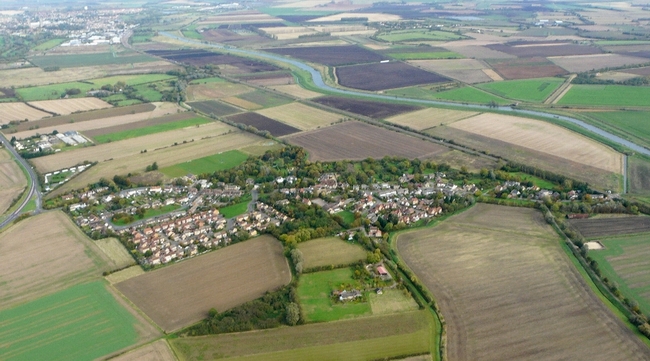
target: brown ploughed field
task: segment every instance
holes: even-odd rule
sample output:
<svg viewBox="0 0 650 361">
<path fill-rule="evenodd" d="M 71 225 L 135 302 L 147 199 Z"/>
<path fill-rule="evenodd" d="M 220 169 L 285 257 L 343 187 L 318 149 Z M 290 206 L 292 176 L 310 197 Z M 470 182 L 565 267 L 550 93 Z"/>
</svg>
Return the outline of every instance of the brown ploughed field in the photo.
<svg viewBox="0 0 650 361">
<path fill-rule="evenodd" d="M 569 220 L 569 223 L 581 233 L 586 238 L 603 237 L 641 233 L 650 231 L 650 217 L 642 216 L 630 216 L 628 217 L 600 218 L 590 219 L 575 219 Z"/>
<path fill-rule="evenodd" d="M 373 101 L 353 99 L 333 96 L 325 96 L 311 100 L 317 103 L 321 104 L 349 112 L 358 114 L 377 119 L 387 118 L 395 115 L 414 111 L 420 109 L 420 107 L 410 105 L 394 104 L 377 102 Z"/>
<path fill-rule="evenodd" d="M 402 62 L 391 62 L 389 63 L 376 63 L 353 66 L 340 67 L 336 68 L 336 75 L 340 85 L 351 88 L 373 91 L 427 84 L 449 82 L 450 79 L 437 74 L 425 71 Z"/>
</svg>

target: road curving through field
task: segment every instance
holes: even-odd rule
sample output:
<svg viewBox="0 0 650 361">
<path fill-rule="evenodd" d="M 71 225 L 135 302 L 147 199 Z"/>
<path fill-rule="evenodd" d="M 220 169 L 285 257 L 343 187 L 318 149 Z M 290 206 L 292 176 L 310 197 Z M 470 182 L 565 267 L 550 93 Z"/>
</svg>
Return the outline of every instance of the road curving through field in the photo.
<svg viewBox="0 0 650 361">
<path fill-rule="evenodd" d="M 450 102 L 407 98 L 403 97 L 374 94 L 345 89 L 338 88 L 327 85 L 324 81 L 319 71 L 304 63 L 295 59 L 291 59 L 255 50 L 242 49 L 224 45 L 193 40 L 166 32 L 160 32 L 159 34 L 166 37 L 189 44 L 204 46 L 219 49 L 226 50 L 236 55 L 259 57 L 291 65 L 309 73 L 315 86 L 320 89 L 332 93 L 336 93 L 344 95 L 350 95 L 372 99 L 383 100 L 398 101 L 424 105 L 435 105 L 452 106 L 482 111 L 483 112 L 492 110 L 488 105 L 475 105 Z M 518 109 L 508 106 L 498 108 L 499 111 L 509 112 L 515 115 L 526 115 L 550 119 L 560 120 L 571 123 L 620 145 L 642 154 L 650 156 L 650 149 L 646 148 L 582 121 L 574 118 L 538 111 Z"/>
</svg>

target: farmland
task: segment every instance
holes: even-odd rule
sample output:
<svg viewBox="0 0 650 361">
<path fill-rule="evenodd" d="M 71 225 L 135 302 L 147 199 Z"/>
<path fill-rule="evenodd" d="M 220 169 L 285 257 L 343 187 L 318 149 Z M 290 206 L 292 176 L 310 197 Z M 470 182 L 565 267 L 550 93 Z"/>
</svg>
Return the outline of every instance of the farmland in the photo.
<svg viewBox="0 0 650 361">
<path fill-rule="evenodd" d="M 351 288 L 356 289 L 360 287 L 359 282 L 352 278 L 352 270 L 349 268 L 338 269 L 304 274 L 300 277 L 297 291 L 301 307 L 306 316 L 307 322 L 324 322 L 368 315 L 372 313 L 370 305 L 367 300 L 354 302 L 340 302 L 333 300 L 332 292 L 336 290 L 340 291 Z"/>
<path fill-rule="evenodd" d="M 247 155 L 237 150 L 232 150 L 221 153 L 188 161 L 160 169 L 161 172 L 169 177 L 180 177 L 189 174 L 193 174 L 198 175 L 232 168 L 244 162 L 248 157 Z"/>
<path fill-rule="evenodd" d="M 351 88 L 373 91 L 417 85 L 448 82 L 449 79 L 440 75 L 422 70 L 401 62 L 390 62 L 388 63 L 379 63 L 341 67 L 336 68 L 336 74 L 339 80 L 340 85 Z"/>
<path fill-rule="evenodd" d="M 164 74 L 140 74 L 138 75 L 120 75 L 89 80 L 92 83 L 98 86 L 109 85 L 113 85 L 119 82 L 123 82 L 128 86 L 132 86 L 155 82 L 166 80 L 174 79 L 175 77 L 170 75 Z"/>
<path fill-rule="evenodd" d="M 136 54 L 130 55 L 121 55 L 117 56 L 113 53 L 107 53 L 84 54 L 64 55 L 58 55 L 36 56 L 29 59 L 32 63 L 41 68 L 61 67 L 60 68 L 106 65 L 122 65 L 155 61 L 155 58 L 149 56 Z"/>
<path fill-rule="evenodd" d="M 650 232 L 650 217 L 642 216 L 631 216 L 627 217 L 604 218 L 584 219 L 573 219 L 568 222 L 586 238 L 605 237 L 619 235 L 634 234 L 646 232 Z"/>
<path fill-rule="evenodd" d="M 328 266 L 347 265 L 362 260 L 366 257 L 366 253 L 359 245 L 346 242 L 337 237 L 326 237 L 312 240 L 298 244 L 298 249 L 303 253 L 304 259 L 304 268 L 308 269 L 316 267 Z"/>
<path fill-rule="evenodd" d="M 220 99 L 223 101 L 236 106 L 243 109 L 248 110 L 253 110 L 262 108 L 262 106 L 258 104 L 242 99 L 238 97 L 227 97 Z"/>
<path fill-rule="evenodd" d="M 319 46 L 317 47 L 303 47 L 281 48 L 265 49 L 265 51 L 300 59 L 309 62 L 323 64 L 329 66 L 335 66 L 364 63 L 378 62 L 384 59 L 382 55 L 358 46 Z"/>
<path fill-rule="evenodd" d="M 291 275 L 279 241 L 269 236 L 264 236 L 240 243 L 176 264 L 135 277 L 115 286 L 162 328 L 167 331 L 175 330 L 198 321 L 207 316 L 208 309 L 213 308 L 224 311 L 240 304 L 260 297 L 263 293 L 289 283 Z"/>
<path fill-rule="evenodd" d="M 27 180 L 22 170 L 13 158 L 5 149 L 0 150 L 0 215 L 4 214 L 9 208 L 13 200 L 19 197 L 25 189 L 27 185 Z"/>
<path fill-rule="evenodd" d="M 184 128 L 206 124 L 211 122 L 211 121 L 201 117 L 195 117 L 193 118 L 180 120 L 148 126 L 125 130 L 95 136 L 94 139 L 96 143 L 106 143 L 139 137 L 147 135 L 170 131 Z"/>
<path fill-rule="evenodd" d="M 650 163 L 647 158 L 643 158 L 634 156 L 636 157 L 628 157 L 628 172 L 629 192 L 639 195 L 646 195 L 650 194 Z"/>
<path fill-rule="evenodd" d="M 162 339 L 141 347 L 111 359 L 113 361 L 175 361 L 177 360 L 170 348 L 166 340 Z"/>
<path fill-rule="evenodd" d="M 263 141 L 263 138 L 247 133 L 234 132 L 230 134 L 203 136 L 187 143 L 179 142 L 177 146 L 168 145 L 159 149 L 151 149 L 147 152 L 140 154 L 138 140 L 142 140 L 147 137 L 136 138 L 119 142 L 110 143 L 85 149 L 98 148 L 122 143 L 130 147 L 124 152 L 117 153 L 113 160 L 105 158 L 99 153 L 93 153 L 99 160 L 99 164 L 82 173 L 48 195 L 48 197 L 54 197 L 68 191 L 79 188 L 98 181 L 101 177 L 110 178 L 117 174 L 126 174 L 130 172 L 143 172 L 146 166 L 156 162 L 162 168 L 190 160 L 215 154 L 220 152 L 252 146 L 256 146 L 260 151 L 275 146 L 275 141 L 270 146 L 268 141 Z M 162 137 L 162 135 L 151 135 L 155 137 Z M 69 154 L 75 152 L 70 150 Z M 118 158 L 120 162 L 115 162 Z"/>
<path fill-rule="evenodd" d="M 0 123 L 6 124 L 11 121 L 36 120 L 41 119 L 45 117 L 51 116 L 51 114 L 38 110 L 23 103 L 0 103 Z"/>
<path fill-rule="evenodd" d="M 463 56 L 455 52 L 447 51 L 436 51 L 434 52 L 414 52 L 394 53 L 390 53 L 390 57 L 400 60 L 410 60 L 439 59 L 459 59 Z"/>
<path fill-rule="evenodd" d="M 511 99 L 534 102 L 542 102 L 547 98 L 562 84 L 564 80 L 560 78 L 540 78 L 542 79 L 521 80 L 517 80 L 497 82 L 478 85 L 479 88 L 495 94 L 499 96 Z"/>
<path fill-rule="evenodd" d="M 603 276 L 618 284 L 618 288 L 623 295 L 638 302 L 640 309 L 643 314 L 650 312 L 650 294 L 649 290 L 650 282 L 650 277 L 647 271 L 648 267 L 648 256 L 650 256 L 650 249 L 648 246 L 648 233 L 640 235 L 627 237 L 618 235 L 611 238 L 598 240 L 605 248 L 601 250 L 588 251 L 588 255 L 597 261 Z"/>
<path fill-rule="evenodd" d="M 186 49 L 184 50 L 151 50 L 146 52 L 150 54 L 161 57 L 168 60 L 174 61 L 196 66 L 204 66 L 209 64 L 218 65 L 227 65 L 231 68 L 225 73 L 237 74 L 276 71 L 281 69 L 273 65 L 256 60 L 224 54 L 212 52 L 200 49 Z"/>
<path fill-rule="evenodd" d="M 35 299 L 39 297 L 76 284 L 98 279 L 103 271 L 116 268 L 107 257 L 102 257 L 102 252 L 70 220 L 65 214 L 59 211 L 54 211 L 32 217 L 13 226 L 0 234 L 0 273 L 4 285 L 0 290 L 0 301 L 4 308 Z M 25 252 L 24 243 L 27 238 L 30 244 L 30 252 Z"/>
<path fill-rule="evenodd" d="M 244 113 L 229 117 L 228 120 L 234 122 L 254 127 L 259 130 L 270 132 L 273 136 L 282 136 L 295 133 L 301 130 L 257 113 Z"/>
<path fill-rule="evenodd" d="M 109 259 L 113 261 L 117 269 L 122 269 L 136 264 L 135 260 L 118 239 L 114 238 L 104 238 L 106 239 L 101 239 L 94 242 L 97 246 Z"/>
<path fill-rule="evenodd" d="M 322 94 L 315 92 L 303 88 L 297 84 L 293 84 L 291 85 L 281 85 L 271 86 L 270 88 L 276 91 L 278 91 L 299 99 L 308 99 L 320 96 Z"/>
<path fill-rule="evenodd" d="M 430 352 L 432 333 L 431 316 L 426 310 L 413 312 L 333 322 L 320 323 L 268 330 L 211 336 L 173 339 L 169 342 L 181 361 L 195 361 L 207 359 L 216 354 L 237 360 L 294 361 L 306 360 L 321 361 L 337 359 L 344 359 L 352 361 L 361 361 L 417 354 Z"/>
<path fill-rule="evenodd" d="M 279 95 L 273 93 L 260 90 L 256 90 L 251 92 L 242 94 L 237 97 L 239 98 L 256 104 L 260 107 L 273 107 L 283 105 L 291 102 L 292 100 L 283 96 Z"/>
<path fill-rule="evenodd" d="M 264 109 L 257 112 L 259 114 L 279 121 L 285 123 L 302 130 L 309 130 L 329 125 L 338 121 L 343 118 L 341 115 L 329 112 L 305 105 L 301 103 L 296 102 L 277 107 Z"/>
<path fill-rule="evenodd" d="M 52 100 L 59 99 L 65 96 L 67 90 L 74 89 L 78 89 L 80 93 L 70 97 L 84 97 L 86 92 L 96 87 L 93 85 L 81 82 L 69 82 L 67 83 L 63 83 L 34 87 L 22 88 L 16 89 L 16 93 L 25 101 L 27 102 L 43 100 Z"/>
<path fill-rule="evenodd" d="M 341 124 L 288 137 L 289 142 L 305 148 L 309 152 L 311 161 L 331 161 L 347 159 L 359 160 L 371 157 L 377 159 L 386 156 L 399 156 L 409 158 L 420 158 L 425 159 L 449 150 L 446 147 L 381 128 L 358 122 L 347 122 Z"/>
<path fill-rule="evenodd" d="M 76 112 L 81 112 L 108 108 L 112 107 L 111 105 L 98 98 L 91 97 L 89 98 L 65 99 L 49 100 L 30 102 L 29 105 L 36 108 L 41 109 L 47 112 L 59 115 L 67 115 Z"/>
<path fill-rule="evenodd" d="M 176 107 L 171 104 L 165 104 L 170 105 L 167 109 L 170 115 L 155 117 L 151 117 L 158 113 L 162 113 L 162 109 L 149 113 L 140 113 L 140 116 L 125 116 L 114 118 L 106 118 L 102 120 L 97 120 L 93 122 L 77 124 L 79 126 L 72 128 L 76 130 L 85 130 L 86 124 L 90 130 L 82 132 L 87 136 L 93 138 L 101 138 L 107 136 L 111 139 L 117 140 L 115 134 L 130 131 L 138 131 L 141 129 L 159 125 L 168 125 L 169 123 L 182 122 L 192 119 L 202 119 L 197 117 L 195 113 L 191 112 L 186 112 L 178 113 L 172 112 Z M 207 121 L 199 124 L 207 123 Z"/>
<path fill-rule="evenodd" d="M 549 60 L 555 64 L 565 69 L 570 72 L 576 73 L 607 68 L 612 68 L 631 65 L 647 63 L 648 59 L 612 53 L 610 54 L 591 55 L 556 57 L 550 57 Z"/>
<path fill-rule="evenodd" d="M 349 112 L 358 114 L 377 119 L 387 118 L 398 114 L 410 112 L 420 109 L 419 107 L 410 105 L 392 104 L 378 102 L 365 100 L 360 100 L 348 98 L 332 96 L 324 96 L 313 100 L 314 102 Z"/>
<path fill-rule="evenodd" d="M 3 321 L 0 327 L 0 342 L 3 346 L 0 350 L 0 358 L 18 360 L 46 360 L 93 359 L 106 355 L 136 343 L 138 334 L 135 328 L 136 319 L 116 301 L 113 295 L 107 291 L 103 282 L 95 282 L 72 287 L 13 308 L 0 311 L 0 317 Z"/>
<path fill-rule="evenodd" d="M 601 127 L 603 122 L 606 127 L 611 127 L 628 137 L 632 137 L 636 143 L 650 146 L 650 122 L 647 121 L 650 119 L 650 112 L 638 111 L 617 111 L 613 112 L 591 112 L 584 115 L 597 120 L 600 124 Z"/>
<path fill-rule="evenodd" d="M 372 292 L 368 294 L 368 296 L 373 315 L 379 315 L 418 310 L 418 305 L 413 298 L 404 294 L 405 291 L 394 288 L 384 288 L 381 295 Z"/>
<path fill-rule="evenodd" d="M 516 56 L 520 58 L 541 57 L 582 55 L 601 54 L 602 50 L 595 46 L 579 45 L 563 42 L 547 43 L 549 42 L 533 42 L 525 44 L 515 43 L 499 44 L 491 44 L 486 46 L 487 48 Z"/>
<path fill-rule="evenodd" d="M 449 126 L 457 129 L 510 143 L 519 146 L 542 152 L 571 161 L 597 168 L 610 172 L 621 173 L 621 155 L 613 150 L 586 137 L 552 124 L 535 120 L 517 117 L 484 113 L 480 115 L 453 123 Z"/>
<path fill-rule="evenodd" d="M 567 74 L 567 72 L 563 69 L 545 58 L 540 58 L 532 57 L 534 58 L 512 59 L 497 59 L 489 60 L 488 63 L 499 75 L 505 79 L 526 79 L 548 77 Z"/>
<path fill-rule="evenodd" d="M 387 34 L 382 34 L 377 37 L 380 39 L 389 42 L 411 42 L 434 41 L 447 41 L 464 39 L 464 36 L 448 32 L 428 30 L 407 30 L 403 31 L 392 31 Z"/>
<path fill-rule="evenodd" d="M 213 82 L 208 82 L 191 85 L 186 89 L 189 100 L 195 101 L 210 100 L 235 96 L 252 91 L 253 91 L 253 88 L 242 84 Z"/>
<path fill-rule="evenodd" d="M 601 358 L 611 360 L 645 360 L 650 354 L 650 350 L 590 291 L 568 261 L 560 246 L 558 237 L 544 221 L 540 212 L 534 210 L 479 204 L 461 214 L 453 217 L 431 229 L 424 229 L 400 234 L 396 241 L 399 252 L 424 285 L 434 294 L 447 324 L 447 352 L 449 360 L 498 360 L 526 358 L 533 353 L 541 359 L 563 359 Z"/>
<path fill-rule="evenodd" d="M 236 108 L 216 101 L 209 100 L 207 101 L 196 102 L 186 103 L 193 108 L 199 111 L 208 115 L 213 115 L 219 117 L 236 113 L 240 112 L 240 110 Z"/>
<path fill-rule="evenodd" d="M 487 82 L 493 80 L 482 70 L 489 68 L 486 64 L 479 60 L 473 59 L 455 59 L 451 60 L 443 59 L 438 60 L 415 60 L 409 61 L 409 63 L 428 71 L 436 72 L 444 76 L 458 80 L 469 84 Z"/>
<path fill-rule="evenodd" d="M 558 102 L 558 104 L 565 105 L 592 105 L 615 106 L 650 106 L 650 88 L 646 87 L 641 87 L 618 85 L 581 85 L 575 84 Z"/>
<path fill-rule="evenodd" d="M 422 130 L 444 124 L 447 125 L 459 120 L 468 118 L 478 114 L 477 112 L 462 111 L 456 110 L 437 108 L 426 108 L 421 110 L 391 117 L 385 120 L 393 123 L 409 127 L 416 130 Z"/>
<path fill-rule="evenodd" d="M 411 87 L 409 88 L 396 89 L 387 92 L 388 94 L 399 95 L 424 99 L 437 99 L 448 100 L 458 102 L 462 102 L 482 104 L 487 104 L 493 101 L 499 104 L 507 104 L 508 101 L 490 93 L 471 87 L 464 87 L 443 91 L 437 92 L 427 89 L 427 87 Z"/>
</svg>

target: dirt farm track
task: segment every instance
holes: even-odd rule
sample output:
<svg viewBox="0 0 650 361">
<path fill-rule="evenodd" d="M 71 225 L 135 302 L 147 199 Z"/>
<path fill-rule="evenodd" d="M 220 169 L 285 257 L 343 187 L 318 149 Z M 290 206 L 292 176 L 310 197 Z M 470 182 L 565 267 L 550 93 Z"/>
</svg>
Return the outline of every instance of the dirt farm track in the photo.
<svg viewBox="0 0 650 361">
<path fill-rule="evenodd" d="M 396 240 L 399 252 L 424 285 L 434 294 L 447 324 L 447 355 L 449 360 L 618 360 L 625 361 L 650 359 L 650 349 L 608 309 L 590 289 L 560 247 L 560 241 L 537 210 L 478 204 L 472 208 L 443 222 L 437 226 L 404 233 Z"/>
</svg>

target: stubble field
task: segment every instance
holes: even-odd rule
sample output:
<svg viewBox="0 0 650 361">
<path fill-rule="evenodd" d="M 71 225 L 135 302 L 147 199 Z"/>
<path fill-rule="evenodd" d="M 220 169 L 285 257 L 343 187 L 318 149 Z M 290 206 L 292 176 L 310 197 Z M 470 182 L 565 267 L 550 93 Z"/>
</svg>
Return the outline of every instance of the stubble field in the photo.
<svg viewBox="0 0 650 361">
<path fill-rule="evenodd" d="M 305 105 L 301 103 L 296 102 L 276 107 L 264 109 L 256 112 L 259 114 L 279 121 L 285 123 L 302 130 L 309 130 L 329 125 L 342 119 L 344 117 L 338 114 L 329 112 Z"/>
<path fill-rule="evenodd" d="M 448 148 L 416 138 L 382 128 L 359 122 L 353 121 L 288 137 L 289 142 L 305 148 L 309 152 L 311 161 L 333 161 L 346 159 L 359 160 L 371 157 L 377 159 L 387 156 L 397 156 L 409 158 L 428 158 L 446 152 Z"/>
<path fill-rule="evenodd" d="M 67 115 L 76 112 L 83 112 L 93 110 L 103 109 L 113 107 L 111 105 L 98 98 L 90 97 L 88 98 L 60 99 L 56 100 L 35 101 L 28 104 L 39 109 L 42 109 L 48 112 L 60 115 Z"/>
<path fill-rule="evenodd" d="M 308 99 L 320 96 L 322 94 L 302 88 L 299 84 L 293 84 L 291 85 L 282 85 L 270 86 L 271 89 L 284 93 L 296 98 L 301 99 Z"/>
<path fill-rule="evenodd" d="M 571 225 L 579 231 L 585 238 L 604 237 L 619 235 L 632 234 L 647 232 L 650 232 L 650 217 L 642 216 L 637 217 L 633 216 L 628 217 L 604 218 L 582 219 L 573 219 L 569 221 Z"/>
<path fill-rule="evenodd" d="M 31 121 L 41 119 L 52 115 L 47 113 L 31 107 L 23 103 L 0 103 L 0 123 L 5 124 L 9 123 L 11 121 L 23 121 L 27 119 Z"/>
<path fill-rule="evenodd" d="M 484 62 L 474 59 L 439 59 L 437 60 L 411 60 L 409 63 L 428 71 L 433 71 L 448 77 L 470 84 L 488 82 L 492 80 L 483 70 L 489 68 Z"/>
<path fill-rule="evenodd" d="M 565 69 L 570 72 L 575 73 L 606 68 L 613 68 L 628 65 L 648 63 L 648 59 L 611 53 L 611 54 L 586 55 L 549 57 L 548 59 L 555 64 Z"/>
<path fill-rule="evenodd" d="M 297 248 L 303 253 L 304 259 L 304 268 L 307 269 L 315 267 L 334 265 L 347 265 L 362 260 L 366 257 L 366 253 L 360 245 L 346 242 L 336 237 L 326 237 L 312 240 L 300 243 Z"/>
<path fill-rule="evenodd" d="M 262 296 L 264 292 L 273 290 L 290 282 L 291 276 L 280 242 L 269 236 L 262 236 L 255 239 L 229 246 L 219 250 L 130 279 L 115 286 L 162 328 L 167 331 L 175 330 L 207 317 L 209 309 L 213 307 L 222 312 L 243 303 Z"/>
<path fill-rule="evenodd" d="M 462 111 L 438 108 L 426 108 L 421 110 L 391 117 L 385 120 L 393 123 L 409 127 L 416 130 L 422 130 L 437 126 L 444 124 L 448 124 L 477 115 L 477 112 Z"/>
<path fill-rule="evenodd" d="M 534 210 L 479 204 L 471 209 L 444 222 L 433 228 L 404 233 L 396 240 L 398 249 L 408 265 L 435 296 L 447 324 L 447 352 L 449 360 L 489 360 L 526 359 L 532 357 L 543 359 L 581 359 L 642 360 L 650 357 L 650 351 L 589 289 L 561 249 L 557 236 L 544 221 L 540 213 Z"/>
<path fill-rule="evenodd" d="M 111 361 L 177 361 L 177 359 L 174 355 L 169 345 L 166 340 L 162 339 L 141 347 L 134 350 L 111 359 Z"/>
<path fill-rule="evenodd" d="M 11 155 L 6 150 L 2 149 L 0 152 L 0 215 L 4 214 L 9 208 L 13 200 L 21 195 L 27 184 L 27 181 L 25 176 L 21 169 Z"/>
</svg>

